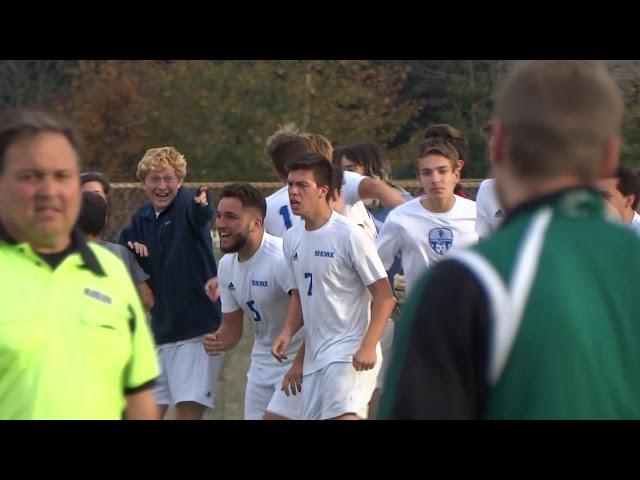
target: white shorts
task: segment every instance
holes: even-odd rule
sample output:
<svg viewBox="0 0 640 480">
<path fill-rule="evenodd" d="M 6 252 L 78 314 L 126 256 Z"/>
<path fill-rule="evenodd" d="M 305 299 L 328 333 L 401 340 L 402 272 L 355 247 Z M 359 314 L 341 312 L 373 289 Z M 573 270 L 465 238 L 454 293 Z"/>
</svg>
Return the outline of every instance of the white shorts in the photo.
<svg viewBox="0 0 640 480">
<path fill-rule="evenodd" d="M 178 342 L 160 345 L 157 350 L 159 363 L 161 371 L 154 388 L 154 395 L 157 404 L 169 406 L 188 401 L 196 402 L 210 408 L 214 407 L 214 399 L 215 385 L 218 379 L 223 361 L 224 355 L 216 356 L 210 356 L 206 353 L 202 344 L 203 335 L 194 338 Z"/>
<path fill-rule="evenodd" d="M 382 363 L 378 361 L 373 369 L 364 371 L 356 371 L 351 362 L 335 362 L 317 371 L 303 377 L 302 390 L 303 395 L 302 418 L 306 420 L 322 420 L 335 418 L 345 414 L 352 413 L 363 419 L 367 418 L 368 404 L 375 388 L 377 376 Z"/>
<path fill-rule="evenodd" d="M 389 320 L 382 337 L 380 341 L 381 349 L 383 357 L 381 367 L 377 378 L 376 389 L 378 389 L 382 392 L 384 385 L 385 376 L 388 369 L 391 358 L 391 348 L 393 343 L 395 327 L 395 323 L 393 320 Z"/>
<path fill-rule="evenodd" d="M 248 375 L 245 396 L 245 420 L 261 420 L 267 411 L 285 418 L 298 421 L 301 417 L 302 398 L 300 393 L 288 396 L 281 389 L 284 374 L 270 382 L 268 380 L 264 381 L 256 380 L 255 370 L 253 375 Z"/>
</svg>

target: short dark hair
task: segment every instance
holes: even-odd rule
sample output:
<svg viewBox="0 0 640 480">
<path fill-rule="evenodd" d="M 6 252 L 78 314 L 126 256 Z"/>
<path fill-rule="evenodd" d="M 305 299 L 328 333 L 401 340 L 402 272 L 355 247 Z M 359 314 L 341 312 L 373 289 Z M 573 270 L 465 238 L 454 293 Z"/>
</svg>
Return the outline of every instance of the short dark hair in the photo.
<svg viewBox="0 0 640 480">
<path fill-rule="evenodd" d="M 80 144 L 77 132 L 71 124 L 65 119 L 55 113 L 23 108 L 18 108 L 5 111 L 0 114 L 0 173 L 4 172 L 5 155 L 8 148 L 14 143 L 23 138 L 34 136 L 40 133 L 49 132 L 58 133 L 64 136 L 70 143 L 76 153 L 78 164 L 80 164 Z"/>
<path fill-rule="evenodd" d="M 304 170 L 309 170 L 313 172 L 315 181 L 319 187 L 326 186 L 329 188 L 326 197 L 328 201 L 332 194 L 334 186 L 333 183 L 333 172 L 331 163 L 323 154 L 315 153 L 302 155 L 287 163 L 285 167 L 286 173 L 288 174 L 293 171 Z"/>
<path fill-rule="evenodd" d="M 306 139 L 301 135 L 297 127 L 294 123 L 288 123 L 279 128 L 272 136 L 267 139 L 266 146 L 266 151 L 271 158 L 273 166 L 280 176 L 286 176 L 285 165 L 288 161 L 302 154 L 309 152 L 308 143 Z"/>
<path fill-rule="evenodd" d="M 333 196 L 333 191 L 336 190 L 340 193 L 342 189 L 342 186 L 344 182 L 344 176 L 343 172 L 344 172 L 343 168 L 339 165 L 335 163 L 331 165 L 332 169 L 332 183 L 333 187 L 331 192 L 331 196 Z"/>
<path fill-rule="evenodd" d="M 107 208 L 107 204 L 103 197 L 93 192 L 82 192 L 82 204 L 80 214 L 77 223 L 78 227 L 87 235 L 99 236 L 106 226 Z"/>
<path fill-rule="evenodd" d="M 80 174 L 81 185 L 91 182 L 98 182 L 101 184 L 106 195 L 109 195 L 110 187 L 110 183 L 107 177 L 103 173 L 95 171 L 89 172 L 84 172 Z"/>
<path fill-rule="evenodd" d="M 273 165 L 279 176 L 286 177 L 286 164 L 299 156 L 308 153 L 314 153 L 321 154 L 330 160 L 333 156 L 333 147 L 330 141 L 323 135 L 305 132 L 299 132 L 298 128 L 292 122 L 283 126 L 272 136 L 267 141 L 266 148 L 267 152 L 271 157 Z"/>
<path fill-rule="evenodd" d="M 435 124 L 426 128 L 424 134 L 424 139 L 426 140 L 439 139 L 449 143 L 457 150 L 458 158 L 466 162 L 470 161 L 469 145 L 466 136 L 459 130 L 448 124 Z"/>
<path fill-rule="evenodd" d="M 279 175 L 286 176 L 286 164 L 291 160 L 303 154 L 308 153 L 308 146 L 307 142 L 303 137 L 292 139 L 289 143 L 279 146 L 271 155 L 272 163 Z"/>
<path fill-rule="evenodd" d="M 266 202 L 264 197 L 260 191 L 248 183 L 233 183 L 225 186 L 222 190 L 219 197 L 220 201 L 224 198 L 237 198 L 245 208 L 256 208 L 260 213 L 262 218 L 264 219 L 266 215 Z"/>
<path fill-rule="evenodd" d="M 640 201 L 640 179 L 637 173 L 625 166 L 621 165 L 616 170 L 613 177 L 618 179 L 617 188 L 624 196 L 633 195 L 635 196 L 632 207 L 635 211 Z"/>
<path fill-rule="evenodd" d="M 340 165 L 342 157 L 346 157 L 350 161 L 356 164 L 364 167 L 366 176 L 375 176 L 389 182 L 390 177 L 390 165 L 384 154 L 383 150 L 378 145 L 371 143 L 356 143 L 337 147 L 334 151 L 333 162 Z"/>
<path fill-rule="evenodd" d="M 419 160 L 426 157 L 431 154 L 438 154 L 450 160 L 452 167 L 455 167 L 456 163 L 460 158 L 458 151 L 453 144 L 440 138 L 431 138 L 426 140 L 419 146 L 417 158 Z"/>
</svg>

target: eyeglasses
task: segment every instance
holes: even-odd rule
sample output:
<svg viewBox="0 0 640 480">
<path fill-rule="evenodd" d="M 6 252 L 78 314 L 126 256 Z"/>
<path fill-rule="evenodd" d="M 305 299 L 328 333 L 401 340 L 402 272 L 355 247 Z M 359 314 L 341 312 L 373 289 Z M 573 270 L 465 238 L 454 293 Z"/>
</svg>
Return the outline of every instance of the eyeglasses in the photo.
<svg viewBox="0 0 640 480">
<path fill-rule="evenodd" d="M 178 178 L 174 176 L 166 176 L 162 177 L 159 175 L 151 175 L 148 177 L 148 181 L 153 184 L 158 184 L 164 181 L 164 183 L 169 184 L 176 183 L 178 180 Z"/>
</svg>

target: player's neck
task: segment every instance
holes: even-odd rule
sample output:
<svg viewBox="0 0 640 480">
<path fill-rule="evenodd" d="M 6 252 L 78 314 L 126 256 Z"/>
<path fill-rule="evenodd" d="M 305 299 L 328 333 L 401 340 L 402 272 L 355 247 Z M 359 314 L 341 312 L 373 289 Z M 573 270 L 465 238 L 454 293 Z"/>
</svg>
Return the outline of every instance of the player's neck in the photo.
<svg viewBox="0 0 640 480">
<path fill-rule="evenodd" d="M 86 236 L 87 240 L 92 241 L 98 243 L 102 243 L 102 240 L 99 235 L 95 235 L 87 234 Z"/>
<path fill-rule="evenodd" d="M 627 209 L 626 208 L 622 215 L 623 220 L 625 224 L 630 224 L 634 218 L 635 210 Z"/>
<path fill-rule="evenodd" d="M 317 230 L 323 226 L 328 222 L 331 217 L 333 212 L 327 203 L 323 202 L 314 213 L 308 217 L 303 217 L 305 221 L 305 229 L 309 231 Z"/>
<path fill-rule="evenodd" d="M 238 252 L 238 261 L 243 262 L 249 260 L 256 252 L 261 246 L 265 230 L 261 229 L 250 236 L 245 244 Z"/>
<path fill-rule="evenodd" d="M 455 195 L 451 194 L 453 195 L 445 197 L 426 195 L 421 201 L 421 205 L 427 210 L 433 213 L 443 213 L 447 212 L 451 210 L 455 204 Z"/>
<path fill-rule="evenodd" d="M 495 191 L 497 192 L 501 203 L 509 212 L 521 204 L 558 191 L 569 188 L 584 185 L 584 182 L 576 176 L 568 175 L 545 179 L 536 180 L 524 179 L 512 175 L 501 179 L 499 188 Z"/>
</svg>

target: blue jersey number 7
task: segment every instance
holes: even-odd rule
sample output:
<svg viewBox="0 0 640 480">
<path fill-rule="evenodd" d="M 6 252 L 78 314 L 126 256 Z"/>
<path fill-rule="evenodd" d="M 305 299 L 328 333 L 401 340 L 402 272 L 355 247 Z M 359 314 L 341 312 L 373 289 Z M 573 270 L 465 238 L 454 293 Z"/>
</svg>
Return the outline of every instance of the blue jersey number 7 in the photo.
<svg viewBox="0 0 640 480">
<path fill-rule="evenodd" d="M 307 295 L 310 296 L 312 295 L 312 286 L 313 282 L 312 273 L 308 272 L 305 272 L 304 275 L 305 279 L 308 278 L 310 279 L 309 287 L 308 290 Z"/>
</svg>

